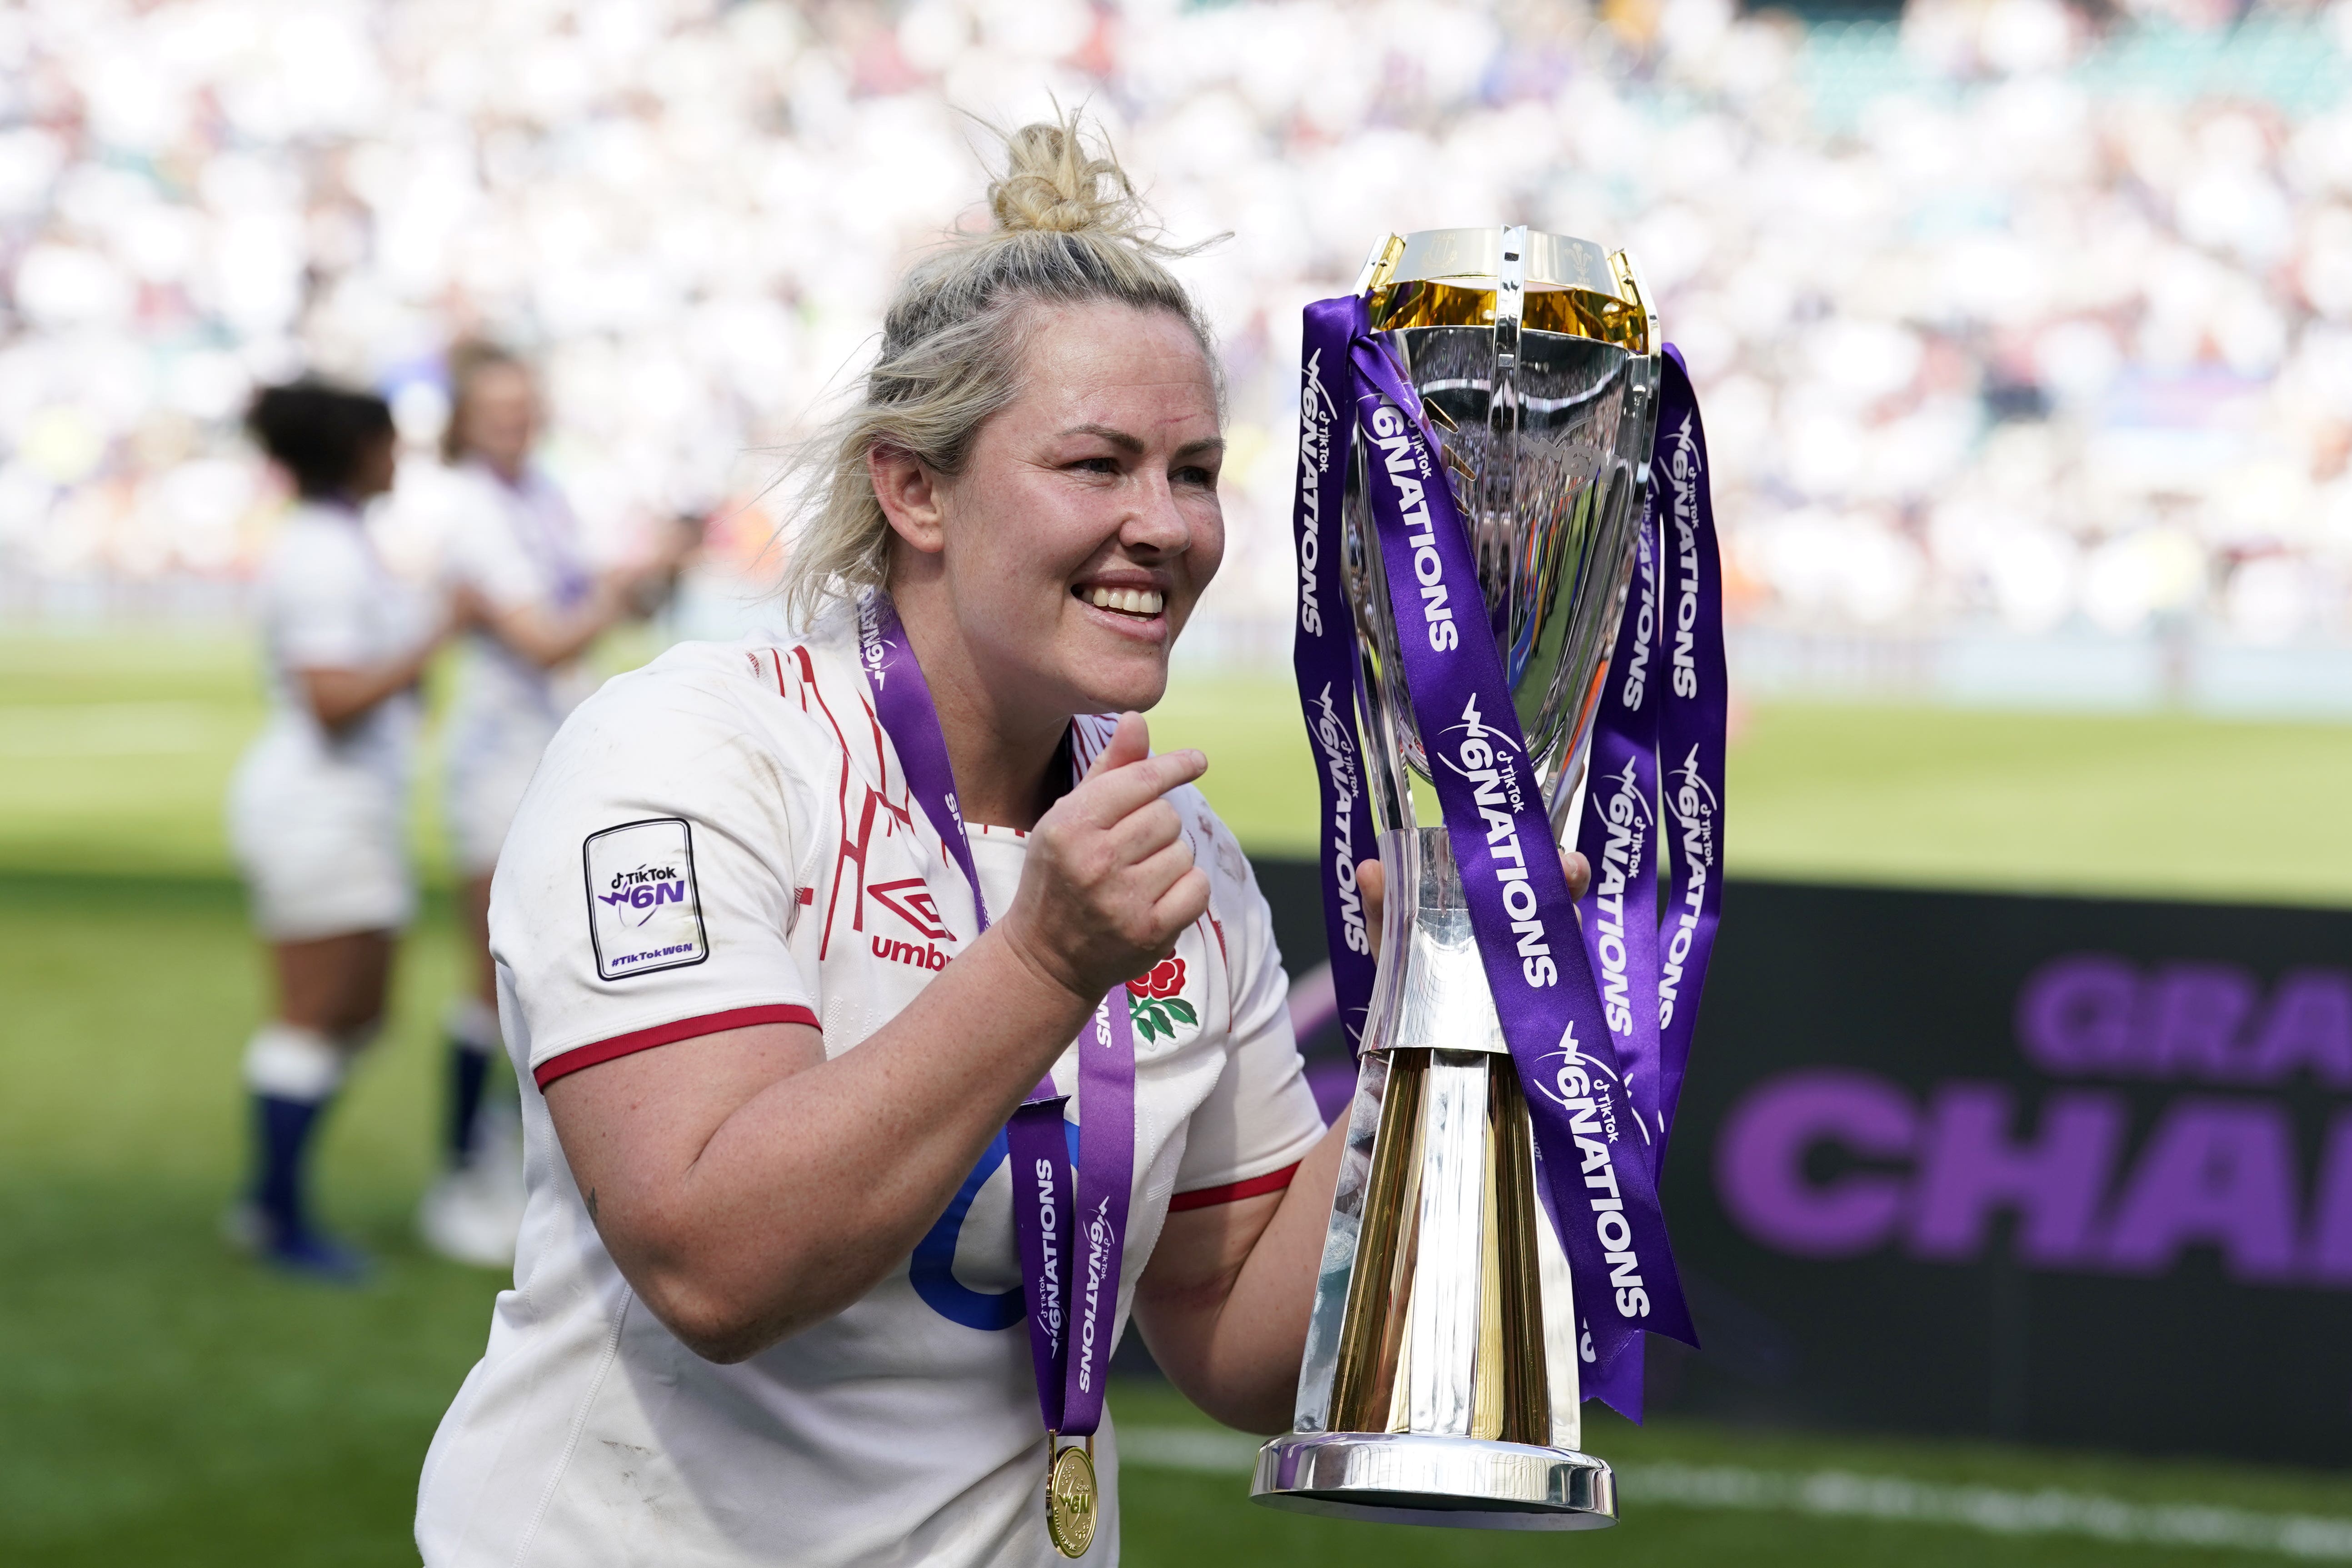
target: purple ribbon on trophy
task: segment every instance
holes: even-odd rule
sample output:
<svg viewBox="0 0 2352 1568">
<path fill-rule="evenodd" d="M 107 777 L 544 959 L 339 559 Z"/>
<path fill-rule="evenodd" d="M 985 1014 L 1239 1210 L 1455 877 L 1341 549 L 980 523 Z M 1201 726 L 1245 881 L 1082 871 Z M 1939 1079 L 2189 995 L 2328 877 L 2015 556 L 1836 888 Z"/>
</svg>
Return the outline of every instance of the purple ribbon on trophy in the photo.
<svg viewBox="0 0 2352 1568">
<path fill-rule="evenodd" d="M 1586 948 L 1602 984 L 1604 1012 L 1655 1164 L 1661 1163 L 1685 1069 L 1699 994 L 1719 919 L 1722 882 L 1717 871 L 1726 737 L 1725 664 L 1719 611 L 1720 593 L 1702 426 L 1677 356 L 1670 361 L 1628 602 L 1595 721 L 1579 847 L 1593 868 L 1593 882 L 1580 906 Z M 1661 838 L 1670 858 L 1665 911 L 1654 923 L 1648 916 L 1657 909 Z M 1666 831 L 1658 832 L 1662 778 Z"/>
<path fill-rule="evenodd" d="M 1341 504 L 1358 434 L 1363 436 L 1370 530 L 1385 566 L 1403 673 L 1499 1019 L 1529 1110 L 1540 1173 L 1537 1185 L 1570 1265 L 1588 1360 L 1585 1392 L 1639 1419 L 1643 1330 L 1696 1343 L 1655 1191 L 1717 917 L 1724 716 L 1719 595 L 1702 432 L 1685 370 L 1669 348 L 1636 578 L 1591 742 L 1584 846 L 1596 872 L 1581 928 L 1560 868 L 1444 463 L 1413 388 L 1368 329 L 1365 301 L 1349 295 L 1307 307 L 1302 358 L 1302 450 L 1294 525 L 1301 582 L 1295 663 L 1307 729 L 1318 749 L 1323 807 L 1322 868 L 1336 994 L 1351 1039 L 1360 1037 L 1375 966 L 1354 885 L 1360 785 L 1357 646 L 1339 571 Z M 1657 924 L 1654 830 L 1662 777 L 1675 825 L 1673 904 Z M 1672 955 L 1670 991 L 1657 978 L 1661 948 Z M 1675 487 L 1670 507 L 1655 506 L 1661 483 Z M 1344 374 L 1346 404 L 1328 389 Z"/>
<path fill-rule="evenodd" d="M 1632 584 L 1594 725 L 1579 846 L 1594 875 L 1580 910 L 1586 950 L 1601 987 L 1604 1011 L 1656 1180 L 1660 1176 L 1689 1056 L 1701 988 L 1719 920 L 1722 888 L 1719 862 L 1727 708 L 1719 573 L 1702 423 L 1679 352 L 1670 344 Z M 1598 1370 L 1591 1393 L 1637 1419 L 1643 1395 L 1640 1358 L 1627 1357 Z M 1657 912 L 1662 839 L 1668 870 L 1665 910 Z"/>
<path fill-rule="evenodd" d="M 1371 830 L 1363 816 L 1364 793 L 1357 717 L 1357 654 L 1352 618 L 1339 574 L 1344 490 L 1351 458 L 1354 416 L 1331 395 L 1330 383 L 1349 384 L 1348 354 L 1361 315 L 1352 297 L 1308 306 L 1302 355 L 1300 459 L 1293 530 L 1300 580 L 1294 668 L 1310 742 L 1317 755 L 1322 831 L 1319 854 L 1328 949 L 1338 1012 L 1352 1054 L 1359 1047 L 1375 973 L 1379 932 L 1369 930 L 1357 881 L 1357 866 L 1371 858 Z"/>
<path fill-rule="evenodd" d="M 1668 344 L 1669 362 L 1653 462 L 1652 494 L 1663 483 L 1671 492 L 1670 506 L 1659 513 L 1674 616 L 1660 627 L 1667 641 L 1667 689 L 1658 728 L 1664 801 L 1674 831 L 1668 845 L 1673 859 L 1672 894 L 1660 927 L 1660 1061 L 1656 1122 L 1658 1159 L 1662 1160 L 1685 1072 L 1706 973 L 1720 918 L 1722 822 L 1727 727 L 1727 679 L 1722 623 L 1722 584 L 1703 424 L 1680 353 Z"/>
<path fill-rule="evenodd" d="M 1132 1018 L 1118 985 L 1102 998 L 1078 1040 L 1078 1090 L 1084 1114 L 1078 1131 L 1075 1184 L 1064 1129 L 1066 1101 L 1048 1075 L 1014 1113 L 1007 1128 L 1014 1215 L 1033 1367 L 1045 1429 L 1064 1436 L 1087 1436 L 1099 1428 L 1104 1406 L 1132 1185 L 1135 1146 L 1135 1061 Z M 869 591 L 857 607 L 861 658 L 879 722 L 891 740 L 911 795 L 963 875 L 971 893 L 975 935 L 988 927 L 989 916 L 954 785 L 951 764 L 929 686 L 887 595 Z"/>
</svg>

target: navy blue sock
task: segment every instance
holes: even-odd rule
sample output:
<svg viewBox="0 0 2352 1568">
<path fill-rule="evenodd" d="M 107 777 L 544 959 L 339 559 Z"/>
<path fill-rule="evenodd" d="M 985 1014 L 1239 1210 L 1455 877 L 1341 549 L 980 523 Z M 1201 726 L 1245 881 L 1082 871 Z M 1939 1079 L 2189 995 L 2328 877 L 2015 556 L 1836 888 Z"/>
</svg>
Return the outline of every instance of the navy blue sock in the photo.
<svg viewBox="0 0 2352 1568">
<path fill-rule="evenodd" d="M 307 1152 L 325 1100 L 296 1100 L 257 1092 L 255 1096 L 256 1173 L 253 1200 L 270 1224 L 273 1242 L 307 1235 L 308 1224 L 304 1196 Z"/>
<path fill-rule="evenodd" d="M 461 1168 L 470 1163 L 490 1062 L 489 1053 L 454 1037 L 450 1042 L 450 1101 L 449 1153 L 452 1165 Z"/>
</svg>

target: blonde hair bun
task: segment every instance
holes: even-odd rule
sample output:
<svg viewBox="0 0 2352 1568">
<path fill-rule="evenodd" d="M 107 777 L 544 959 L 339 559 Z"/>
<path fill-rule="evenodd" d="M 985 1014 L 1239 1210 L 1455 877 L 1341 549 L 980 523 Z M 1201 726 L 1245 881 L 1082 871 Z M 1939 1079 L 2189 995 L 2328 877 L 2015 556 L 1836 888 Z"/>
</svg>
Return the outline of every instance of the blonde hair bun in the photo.
<svg viewBox="0 0 2352 1568">
<path fill-rule="evenodd" d="M 1219 372 L 1207 319 L 1164 262 L 1199 248 L 1167 245 L 1104 139 L 1087 133 L 1077 114 L 1066 112 L 1003 135 L 1004 172 L 986 187 L 994 228 L 953 237 L 915 263 L 899 280 L 884 314 L 880 343 L 855 399 L 803 451 L 796 466 L 808 475 L 782 587 L 788 619 L 809 626 L 829 605 L 886 582 L 891 533 L 869 478 L 869 455 L 883 447 L 912 456 L 936 475 L 959 475 L 979 428 L 1020 392 L 1030 311 L 1104 300 L 1174 316 L 1191 331 L 1214 379 Z"/>
<path fill-rule="evenodd" d="M 1143 209 L 1129 179 L 1108 147 L 1088 148 L 1075 116 L 1064 121 L 1030 123 L 1005 138 L 1005 173 L 988 186 L 987 201 L 1000 232 L 1097 233 L 1130 240 L 1142 238 Z"/>
</svg>

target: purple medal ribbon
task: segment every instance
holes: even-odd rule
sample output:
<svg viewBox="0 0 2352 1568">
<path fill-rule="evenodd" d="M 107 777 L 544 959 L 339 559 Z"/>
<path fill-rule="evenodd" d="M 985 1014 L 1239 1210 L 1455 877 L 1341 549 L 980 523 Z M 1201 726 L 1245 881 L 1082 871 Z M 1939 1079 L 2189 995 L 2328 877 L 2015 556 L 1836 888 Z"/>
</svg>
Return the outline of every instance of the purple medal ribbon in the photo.
<svg viewBox="0 0 2352 1568">
<path fill-rule="evenodd" d="M 1464 634 L 1454 613 L 1486 631 L 1467 539 L 1414 392 L 1369 331 L 1362 300 L 1348 296 L 1308 307 L 1303 356 L 1303 449 L 1294 529 L 1299 547 L 1302 602 L 1296 659 L 1308 729 L 1322 749 L 1325 886 L 1341 1016 L 1361 1019 L 1372 963 L 1343 963 L 1353 865 L 1347 860 L 1359 746 L 1353 721 L 1357 675 L 1337 556 L 1320 536 L 1323 518 L 1336 519 L 1354 426 L 1367 437 L 1368 501 L 1395 613 L 1403 672 L 1441 803 L 1500 1022 L 1531 1111 L 1543 1195 L 1570 1265 L 1594 1373 L 1587 1388 L 1607 1399 L 1630 1363 L 1638 1396 L 1639 1357 L 1623 1355 L 1645 1329 L 1696 1344 L 1656 1196 L 1658 1103 L 1640 1104 L 1620 1062 L 1640 1063 L 1642 1028 L 1627 1016 L 1630 1052 L 1620 1049 L 1567 891 L 1493 637 Z M 1342 346 L 1348 355 L 1353 418 L 1321 420 L 1331 400 L 1316 401 Z M 1697 430 L 1686 378 L 1673 363 L 1663 432 Z M 1621 741 L 1637 791 L 1643 784 L 1639 731 Z M 1685 967 L 1690 1001 L 1677 1042 L 1686 1051 L 1698 974 Z M 1664 1079 L 1654 1046 L 1647 1078 Z"/>
<path fill-rule="evenodd" d="M 1079 1039 L 1078 1093 L 1083 1110 L 1074 1184 L 1064 1130 L 1066 1100 L 1048 1075 L 1013 1114 L 1007 1131 L 1028 1331 L 1041 1413 L 1048 1433 L 1084 1437 L 1100 1427 L 1131 1192 L 1135 1146 L 1135 1060 L 1131 1018 L 1119 985 L 1105 995 Z M 971 891 L 975 933 L 988 928 L 989 917 L 954 786 L 951 764 L 927 681 L 887 595 L 868 591 L 856 605 L 860 654 L 879 722 L 890 739 L 916 803 L 933 825 Z M 1084 1241 L 1083 1261 L 1073 1254 L 1076 1241 Z"/>
</svg>

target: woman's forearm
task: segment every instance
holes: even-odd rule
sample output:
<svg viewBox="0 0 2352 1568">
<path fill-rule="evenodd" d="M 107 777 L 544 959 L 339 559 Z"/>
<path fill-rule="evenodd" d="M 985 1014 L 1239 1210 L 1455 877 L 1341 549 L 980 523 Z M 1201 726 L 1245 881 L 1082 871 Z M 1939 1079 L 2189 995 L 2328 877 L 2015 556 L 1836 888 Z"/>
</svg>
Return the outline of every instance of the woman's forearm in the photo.
<svg viewBox="0 0 2352 1568">
<path fill-rule="evenodd" d="M 310 668 L 295 671 L 304 700 L 320 723 L 331 731 L 339 731 L 358 721 L 383 701 L 415 686 L 443 638 L 438 632 L 408 653 L 381 665 L 347 668 Z"/>
<path fill-rule="evenodd" d="M 1147 1282 L 1135 1309 L 1156 1358 L 1182 1393 L 1212 1417 L 1244 1430 L 1269 1433 L 1288 1429 L 1346 1131 L 1344 1117 L 1311 1150 L 1252 1240 L 1247 1212 L 1233 1205 L 1234 1235 L 1223 1244 L 1197 1250 L 1220 1252 L 1232 1260 L 1225 1268 L 1207 1268 Z M 1171 1227 L 1208 1211 L 1171 1216 Z"/>
<path fill-rule="evenodd" d="M 814 1031 L 785 1025 L 733 1033 L 769 1036 L 765 1042 L 708 1037 L 610 1062 L 550 1085 L 549 1102 L 575 1175 L 614 1258 L 658 1317 L 701 1355 L 737 1361 L 850 1306 L 902 1261 L 940 1213 L 982 1152 L 1076 1034 L 1092 1005 L 1029 963 L 1000 926 L 980 939 L 874 1036 L 828 1061 Z M 801 1037 L 797 1056 L 773 1037 L 787 1029 Z"/>
<path fill-rule="evenodd" d="M 509 649 L 541 668 L 551 668 L 578 658 L 625 615 L 628 591 L 619 580 L 608 577 L 598 580 L 588 600 L 561 616 L 550 616 L 529 605 L 490 615 L 488 625 L 492 634 Z"/>
</svg>

